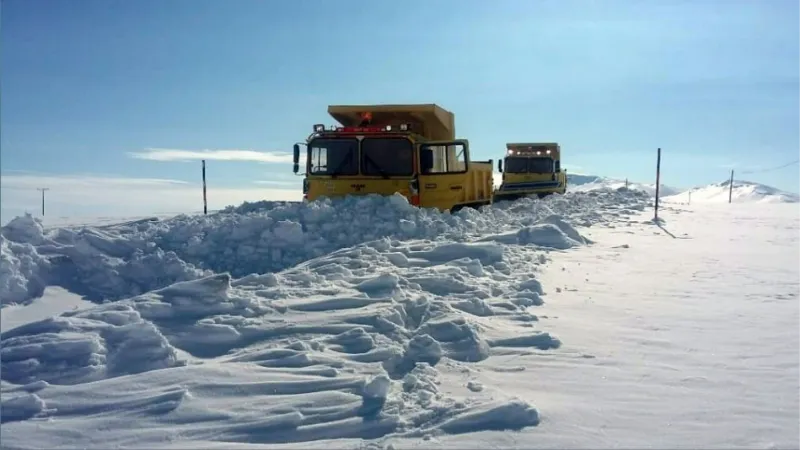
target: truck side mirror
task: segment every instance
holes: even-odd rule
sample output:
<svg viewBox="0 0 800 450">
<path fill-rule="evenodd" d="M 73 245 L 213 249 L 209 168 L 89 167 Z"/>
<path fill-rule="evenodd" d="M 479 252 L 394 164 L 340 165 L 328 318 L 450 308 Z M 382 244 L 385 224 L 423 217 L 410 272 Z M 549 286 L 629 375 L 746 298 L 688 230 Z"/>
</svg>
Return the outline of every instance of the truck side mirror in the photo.
<svg viewBox="0 0 800 450">
<path fill-rule="evenodd" d="M 429 148 L 423 148 L 420 152 L 420 160 L 421 168 L 423 173 L 429 172 L 434 166 L 433 150 Z"/>
<path fill-rule="evenodd" d="M 503 171 L 503 160 L 501 159 L 499 160 L 498 161 L 498 171 L 502 173 Z"/>
<path fill-rule="evenodd" d="M 294 144 L 293 149 L 293 171 L 295 174 L 298 173 L 299 169 L 299 165 L 300 149 L 299 144 Z"/>
</svg>

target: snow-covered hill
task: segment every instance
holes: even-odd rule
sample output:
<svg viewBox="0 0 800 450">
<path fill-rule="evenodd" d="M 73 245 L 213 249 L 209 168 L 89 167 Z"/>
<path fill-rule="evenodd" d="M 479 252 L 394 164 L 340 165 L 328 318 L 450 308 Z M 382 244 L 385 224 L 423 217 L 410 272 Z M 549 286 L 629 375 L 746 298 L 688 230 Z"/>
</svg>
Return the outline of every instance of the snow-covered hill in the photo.
<svg viewBox="0 0 800 450">
<path fill-rule="evenodd" d="M 734 180 L 732 196 L 732 201 L 738 203 L 795 203 L 800 202 L 800 195 L 780 190 L 763 184 L 741 180 Z M 691 202 L 708 203 L 727 203 L 729 198 L 730 179 L 722 182 L 700 187 L 693 188 L 675 195 L 663 197 L 664 202 L 688 203 L 691 194 Z"/>
<path fill-rule="evenodd" d="M 625 180 L 618 179 L 594 175 L 568 173 L 568 190 L 575 192 L 584 192 L 601 189 L 616 189 L 626 186 Z M 651 196 L 655 196 L 655 183 L 642 183 L 629 180 L 627 185 L 629 189 L 647 192 Z M 659 195 L 661 196 L 677 194 L 681 190 L 661 184 Z"/>
<path fill-rule="evenodd" d="M 625 180 L 595 175 L 568 173 L 568 191 L 573 192 L 586 192 L 595 190 L 610 189 L 614 190 L 626 185 Z M 655 183 L 644 183 L 628 181 L 628 189 L 643 191 L 647 193 L 651 196 L 655 196 Z M 679 193 L 681 190 L 661 184 L 660 195 L 671 195 Z M 494 183 L 495 187 L 499 187 L 502 182 L 502 173 L 494 173 Z"/>
</svg>

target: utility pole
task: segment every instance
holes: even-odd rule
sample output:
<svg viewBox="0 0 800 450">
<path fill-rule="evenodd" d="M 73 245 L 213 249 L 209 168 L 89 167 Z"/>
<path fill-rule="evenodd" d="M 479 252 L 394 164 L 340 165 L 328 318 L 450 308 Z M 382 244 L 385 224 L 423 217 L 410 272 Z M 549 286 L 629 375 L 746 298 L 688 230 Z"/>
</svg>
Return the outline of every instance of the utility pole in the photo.
<svg viewBox="0 0 800 450">
<path fill-rule="evenodd" d="M 49 190 L 51 188 L 37 188 L 38 191 L 41 191 L 42 195 L 41 200 L 41 208 L 42 216 L 46 215 L 45 214 L 45 191 Z"/>
<path fill-rule="evenodd" d="M 203 207 L 204 215 L 207 215 L 207 199 L 206 176 L 206 162 L 203 158 L 202 163 L 202 173 L 203 195 Z"/>
<path fill-rule="evenodd" d="M 731 173 L 729 189 L 729 204 L 732 203 L 732 193 L 734 178 L 734 171 L 732 168 Z"/>
<path fill-rule="evenodd" d="M 657 166 L 656 170 L 657 172 L 656 176 L 655 197 L 655 218 L 654 216 L 655 221 L 658 221 L 659 196 L 660 190 L 660 175 L 661 153 L 661 148 L 658 148 L 657 153 Z"/>
</svg>

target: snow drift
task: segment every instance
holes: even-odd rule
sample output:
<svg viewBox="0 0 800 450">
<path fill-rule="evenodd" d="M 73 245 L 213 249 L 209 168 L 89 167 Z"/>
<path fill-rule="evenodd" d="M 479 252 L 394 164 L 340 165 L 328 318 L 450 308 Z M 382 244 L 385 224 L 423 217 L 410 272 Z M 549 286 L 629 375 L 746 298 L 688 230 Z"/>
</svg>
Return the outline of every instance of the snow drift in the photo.
<svg viewBox="0 0 800 450">
<path fill-rule="evenodd" d="M 441 385 L 441 372 L 468 372 L 468 366 L 495 354 L 532 355 L 561 347 L 560 339 L 539 328 L 533 308 L 543 303 L 546 292 L 535 274 L 551 253 L 590 243 L 573 226 L 605 226 L 608 221 L 643 210 L 650 197 L 643 191 L 605 190 L 510 203 L 450 215 L 411 207 L 402 197 L 371 196 L 301 204 L 248 205 L 210 216 L 179 216 L 169 220 L 131 222 L 112 227 L 44 230 L 36 219 L 21 216 L 2 229 L 2 302 L 29 301 L 46 285 L 69 286 L 104 304 L 23 325 L 2 334 L 2 414 L 4 445 L 19 447 L 56 442 L 63 446 L 102 447 L 181 440 L 196 448 L 241 442 L 274 444 L 339 439 L 375 439 L 386 435 L 419 437 L 529 427 L 539 423 L 539 410 L 529 402 L 498 393 L 488 399 L 467 397 Z M 488 388 L 464 381 L 468 393 Z"/>
<path fill-rule="evenodd" d="M 800 195 L 784 191 L 762 184 L 741 180 L 733 180 L 732 201 L 739 203 L 795 203 L 800 202 Z M 691 202 L 708 203 L 728 203 L 730 187 L 730 179 L 722 182 L 701 187 L 697 187 L 678 194 L 664 197 L 663 200 L 667 202 L 687 203 L 691 194 Z"/>
</svg>

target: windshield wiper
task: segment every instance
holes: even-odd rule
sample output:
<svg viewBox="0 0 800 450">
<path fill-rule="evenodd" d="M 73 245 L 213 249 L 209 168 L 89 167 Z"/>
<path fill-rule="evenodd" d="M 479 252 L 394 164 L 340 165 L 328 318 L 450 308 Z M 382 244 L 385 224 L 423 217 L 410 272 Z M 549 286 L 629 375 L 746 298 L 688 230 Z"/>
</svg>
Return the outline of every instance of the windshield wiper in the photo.
<svg viewBox="0 0 800 450">
<path fill-rule="evenodd" d="M 390 178 L 387 172 L 382 169 L 368 154 L 364 153 L 364 157 L 369 163 L 373 165 L 373 166 L 384 179 L 388 179 Z"/>
<path fill-rule="evenodd" d="M 351 162 L 353 153 L 351 150 L 346 157 L 342 159 L 342 160 L 336 167 L 333 171 L 329 173 L 332 179 L 335 179 L 347 163 Z"/>
</svg>

